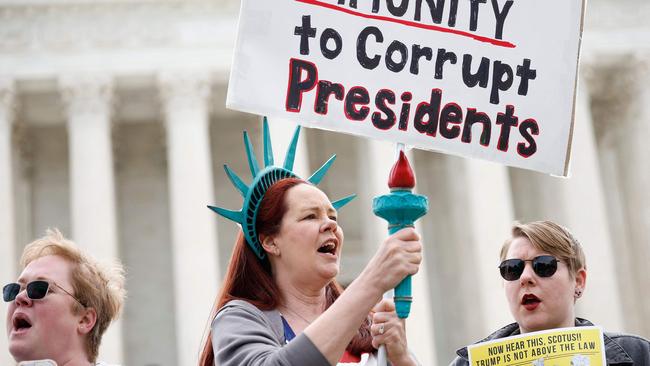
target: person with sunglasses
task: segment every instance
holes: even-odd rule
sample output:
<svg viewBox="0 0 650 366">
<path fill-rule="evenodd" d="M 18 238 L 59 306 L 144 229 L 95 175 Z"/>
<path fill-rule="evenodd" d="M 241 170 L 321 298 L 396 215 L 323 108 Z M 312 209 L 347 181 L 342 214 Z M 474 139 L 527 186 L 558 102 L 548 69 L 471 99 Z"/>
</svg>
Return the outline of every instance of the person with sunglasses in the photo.
<svg viewBox="0 0 650 366">
<path fill-rule="evenodd" d="M 97 361 L 98 351 L 102 337 L 111 322 L 116 319 L 122 307 L 125 295 L 123 267 L 117 263 L 107 266 L 101 264 L 82 251 L 72 242 L 64 238 L 57 229 L 47 231 L 45 236 L 27 245 L 23 251 L 21 260 L 22 272 L 16 282 L 3 286 L 3 300 L 8 303 L 6 323 L 9 351 L 17 363 L 28 365 L 30 361 L 50 360 L 48 364 L 71 366 L 107 365 Z"/>
<path fill-rule="evenodd" d="M 512 229 L 512 236 L 503 244 L 500 255 L 501 263 L 498 268 L 503 279 L 506 297 L 509 304 L 510 311 L 516 322 L 503 327 L 479 342 L 484 342 L 515 335 L 557 328 L 587 326 L 594 325 L 589 321 L 575 316 L 575 304 L 585 291 L 587 272 L 585 256 L 581 245 L 567 229 L 551 221 L 538 221 L 527 223 L 515 223 Z M 625 365 L 646 366 L 650 365 L 650 341 L 637 336 L 604 332 L 607 365 Z M 468 366 L 468 352 L 466 347 L 457 350 L 457 356 L 450 365 L 459 366 Z"/>
</svg>

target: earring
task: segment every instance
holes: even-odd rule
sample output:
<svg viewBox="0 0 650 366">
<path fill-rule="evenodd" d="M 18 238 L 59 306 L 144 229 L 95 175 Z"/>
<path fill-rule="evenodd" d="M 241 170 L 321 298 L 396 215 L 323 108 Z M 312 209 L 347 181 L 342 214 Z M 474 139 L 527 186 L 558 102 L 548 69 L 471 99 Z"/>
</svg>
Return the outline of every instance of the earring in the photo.
<svg viewBox="0 0 650 366">
<path fill-rule="evenodd" d="M 272 244 L 272 247 L 271 252 L 273 255 L 278 256 L 280 252 L 279 248 L 274 244 Z"/>
<path fill-rule="evenodd" d="M 581 297 L 582 293 L 582 290 L 577 289 L 575 292 L 575 297 L 577 298 Z"/>
</svg>

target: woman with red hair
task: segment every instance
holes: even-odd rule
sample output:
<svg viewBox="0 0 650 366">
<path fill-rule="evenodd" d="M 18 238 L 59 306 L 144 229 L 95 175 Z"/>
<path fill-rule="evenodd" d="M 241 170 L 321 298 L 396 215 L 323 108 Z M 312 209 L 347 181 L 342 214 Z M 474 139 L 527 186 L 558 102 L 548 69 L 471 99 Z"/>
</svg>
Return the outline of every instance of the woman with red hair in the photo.
<svg viewBox="0 0 650 366">
<path fill-rule="evenodd" d="M 200 366 L 325 365 L 345 364 L 374 365 L 374 352 L 381 343 L 386 346 L 388 360 L 395 366 L 417 364 L 407 347 L 403 320 L 398 319 L 391 301 L 381 301 L 382 294 L 396 286 L 405 276 L 415 274 L 421 261 L 421 245 L 418 234 L 411 228 L 403 229 L 385 240 L 369 263 L 354 282 L 344 291 L 335 279 L 339 271 L 341 251 L 344 239 L 343 231 L 337 223 L 337 211 L 326 195 L 308 181 L 295 178 L 286 178 L 273 183 L 264 194 L 255 215 L 256 239 L 263 250 L 262 259 L 245 236 L 246 225 L 237 239 L 221 291 L 214 304 L 211 330 L 203 348 L 200 360 Z"/>
</svg>

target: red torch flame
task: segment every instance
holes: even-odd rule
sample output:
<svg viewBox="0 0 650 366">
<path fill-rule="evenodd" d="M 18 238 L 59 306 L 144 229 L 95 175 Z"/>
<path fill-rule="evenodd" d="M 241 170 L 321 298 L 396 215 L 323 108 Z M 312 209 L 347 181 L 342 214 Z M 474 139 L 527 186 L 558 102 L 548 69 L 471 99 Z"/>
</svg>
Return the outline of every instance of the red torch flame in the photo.
<svg viewBox="0 0 650 366">
<path fill-rule="evenodd" d="M 412 189 L 415 185 L 415 176 L 413 171 L 403 151 L 400 151 L 400 154 L 398 160 L 392 168 L 389 177 L 388 185 L 390 189 L 397 188 L 407 188 Z"/>
</svg>

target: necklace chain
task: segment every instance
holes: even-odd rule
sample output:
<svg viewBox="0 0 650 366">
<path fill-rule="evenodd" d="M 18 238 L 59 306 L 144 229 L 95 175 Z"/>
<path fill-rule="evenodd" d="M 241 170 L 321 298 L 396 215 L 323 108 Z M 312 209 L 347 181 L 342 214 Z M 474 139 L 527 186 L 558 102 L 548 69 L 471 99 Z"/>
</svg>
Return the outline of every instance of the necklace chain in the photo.
<svg viewBox="0 0 650 366">
<path fill-rule="evenodd" d="M 307 319 L 296 312 L 285 306 L 282 307 L 294 315 L 296 315 L 297 316 L 308 324 L 310 324 L 314 321 L 313 320 L 311 321 L 307 320 Z"/>
</svg>

